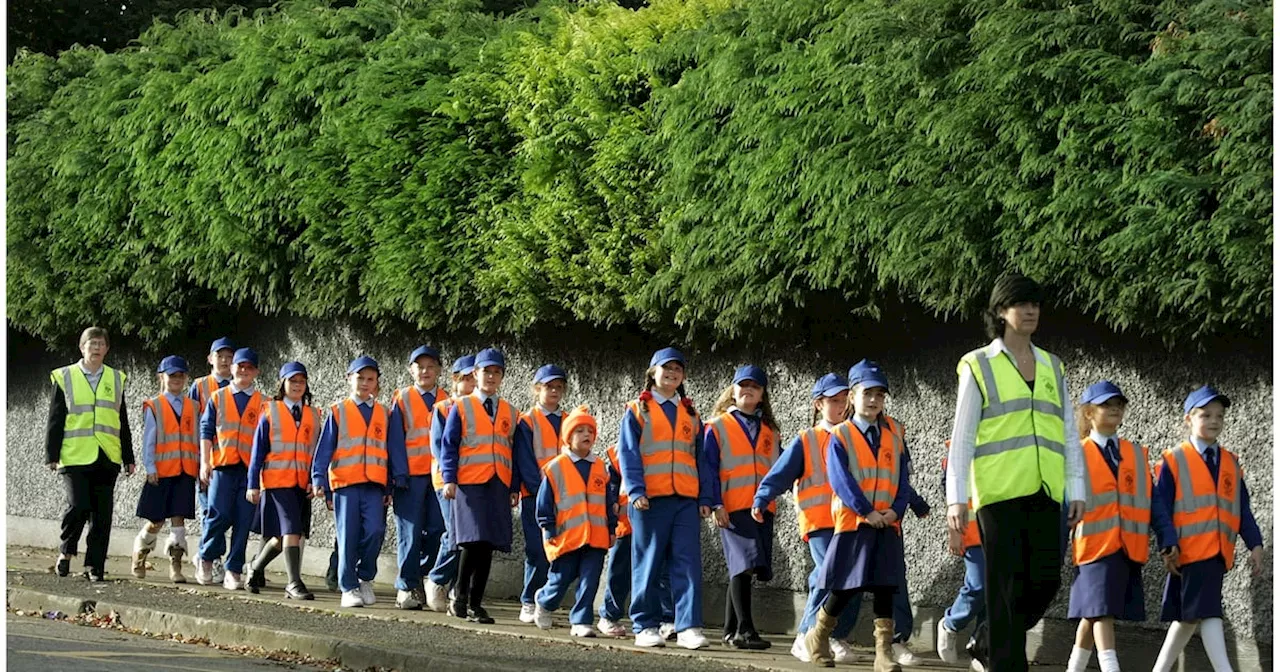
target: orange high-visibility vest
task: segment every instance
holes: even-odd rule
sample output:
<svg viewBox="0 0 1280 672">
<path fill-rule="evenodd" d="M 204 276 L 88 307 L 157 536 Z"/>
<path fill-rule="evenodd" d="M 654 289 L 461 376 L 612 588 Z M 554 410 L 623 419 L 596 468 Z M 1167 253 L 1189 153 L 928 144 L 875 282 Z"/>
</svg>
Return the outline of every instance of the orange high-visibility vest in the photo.
<svg viewBox="0 0 1280 672">
<path fill-rule="evenodd" d="M 430 431 L 433 420 L 432 409 L 428 407 L 415 386 L 398 389 L 394 394 L 393 401 L 399 408 L 402 416 L 406 451 L 408 459 L 409 476 L 423 476 L 433 473 L 433 459 L 430 444 Z M 437 387 L 435 399 L 439 399 L 444 392 Z"/>
<path fill-rule="evenodd" d="M 510 486 L 512 477 L 512 444 L 518 418 L 517 411 L 505 400 L 499 398 L 495 411 L 494 419 L 490 419 L 479 397 L 473 394 L 459 400 L 457 406 L 461 429 L 461 436 L 456 477 L 458 485 L 484 484 L 496 475 L 504 485 Z"/>
<path fill-rule="evenodd" d="M 597 459 L 592 462 L 587 482 L 583 482 L 581 475 L 568 454 L 564 454 L 552 459 L 542 471 L 550 483 L 556 504 L 556 529 L 549 540 L 544 540 L 544 550 L 549 561 L 584 547 L 608 549 L 610 532 L 608 527 L 606 489 L 608 481 L 602 460 Z"/>
<path fill-rule="evenodd" d="M 446 395 L 444 398 L 438 398 L 432 409 L 433 419 L 433 425 L 437 422 L 443 423 L 447 418 L 454 400 Z M 433 488 L 438 491 L 444 487 L 440 459 L 433 459 L 431 472 Z M 438 444 L 438 437 L 431 446 L 433 453 L 433 458 L 438 455 L 441 448 Z"/>
<path fill-rule="evenodd" d="M 540 408 L 535 407 L 520 416 L 520 420 L 527 422 L 532 431 L 532 448 L 540 473 L 548 463 L 560 453 L 560 439 L 547 417 Z M 522 483 L 520 492 L 522 497 L 528 497 L 533 496 Z"/>
<path fill-rule="evenodd" d="M 794 488 L 799 529 L 802 539 L 808 541 L 810 533 L 818 530 L 834 528 L 831 506 L 833 492 L 827 479 L 825 449 L 831 433 L 823 427 L 815 426 L 801 433 L 801 448 L 804 452 L 804 471 Z"/>
<path fill-rule="evenodd" d="M 159 478 L 173 477 L 183 473 L 193 477 L 198 475 L 200 459 L 195 403 L 188 397 L 182 397 L 182 413 L 179 419 L 168 399 L 163 394 L 143 402 L 144 408 L 150 410 L 156 423 L 155 467 Z"/>
<path fill-rule="evenodd" d="M 365 483 L 374 483 L 385 486 L 388 480 L 386 435 L 388 422 L 387 408 L 375 401 L 370 420 L 366 423 L 354 400 L 349 398 L 330 408 L 337 425 L 337 443 L 329 465 L 330 488 L 335 490 L 344 487 Z"/>
<path fill-rule="evenodd" d="M 1202 456 L 1190 442 L 1185 442 L 1177 448 L 1165 452 L 1161 468 L 1170 469 L 1175 482 L 1176 497 L 1174 503 L 1173 522 L 1178 534 L 1179 555 L 1178 562 L 1180 566 L 1222 555 L 1229 570 L 1234 566 L 1235 545 L 1241 522 L 1241 474 L 1235 455 L 1219 445 L 1219 475 L 1216 485 Z"/>
<path fill-rule="evenodd" d="M 846 450 L 849 460 L 849 472 L 858 483 L 864 495 L 877 512 L 890 509 L 898 491 L 900 457 L 904 448 L 900 425 L 892 418 L 885 416 L 881 427 L 878 451 L 874 455 L 862 433 L 852 420 L 847 420 L 833 428 L 832 437 L 839 439 Z M 832 500 L 832 511 L 836 534 L 856 530 L 859 525 L 866 523 L 866 519 L 847 506 L 837 495 Z M 892 524 L 900 532 L 900 519 Z"/>
<path fill-rule="evenodd" d="M 319 438 L 320 418 L 318 410 L 309 406 L 302 406 L 301 422 L 295 422 L 285 401 L 276 400 L 267 405 L 267 414 L 270 424 L 270 439 L 269 448 L 264 461 L 260 479 L 262 489 L 295 488 L 310 488 L 312 458 Z"/>
<path fill-rule="evenodd" d="M 1149 556 L 1149 531 L 1152 487 L 1145 446 L 1140 448 L 1123 439 L 1118 441 L 1120 459 L 1117 474 L 1113 475 L 1101 448 L 1090 438 L 1082 440 L 1086 473 L 1086 513 L 1075 529 L 1073 555 L 1077 566 L 1094 562 L 1121 550 L 1134 562 L 1145 563 Z"/>
<path fill-rule="evenodd" d="M 677 403 L 676 423 L 673 428 L 655 398 L 647 401 L 635 400 L 627 403 L 628 411 L 635 417 L 641 430 L 639 445 L 644 473 L 646 497 L 678 496 L 698 498 L 699 489 L 696 454 L 696 428 L 699 418 L 682 403 Z"/>
<path fill-rule="evenodd" d="M 621 539 L 631 534 L 632 530 L 627 509 L 628 503 L 627 496 L 619 488 L 617 519 L 615 534 L 616 539 Z M 607 457 L 609 464 L 616 473 L 621 474 L 620 461 L 619 463 L 616 446 L 610 446 L 607 450 Z"/>
<path fill-rule="evenodd" d="M 212 374 L 196 379 L 195 384 L 198 397 L 198 404 L 197 415 L 201 414 L 212 396 L 220 387 L 214 375 Z"/>
<path fill-rule="evenodd" d="M 719 415 L 707 422 L 707 427 L 714 433 L 719 446 L 721 494 L 723 507 L 728 513 L 752 508 L 755 492 L 777 458 L 778 448 L 777 434 L 762 421 L 755 447 L 740 424 L 730 411 Z M 776 512 L 776 502 L 770 502 L 769 511 Z"/>
<path fill-rule="evenodd" d="M 217 390 L 211 398 L 215 411 L 216 443 L 212 455 L 211 465 L 215 468 L 241 464 L 247 466 L 251 459 L 253 437 L 264 406 L 264 396 L 255 390 L 246 405 L 242 416 L 235 403 L 232 387 L 229 385 Z"/>
<path fill-rule="evenodd" d="M 981 538 L 976 515 L 973 508 L 972 499 L 967 500 L 968 512 L 968 521 L 962 536 L 962 545 L 964 549 L 981 546 Z M 948 457 L 944 455 L 942 459 L 942 469 L 944 476 L 944 492 L 945 490 L 945 474 L 947 470 L 948 462 Z M 944 440 L 944 446 L 949 450 L 951 444 L 950 439 Z M 970 491 L 968 487 L 964 485 L 965 493 Z"/>
</svg>

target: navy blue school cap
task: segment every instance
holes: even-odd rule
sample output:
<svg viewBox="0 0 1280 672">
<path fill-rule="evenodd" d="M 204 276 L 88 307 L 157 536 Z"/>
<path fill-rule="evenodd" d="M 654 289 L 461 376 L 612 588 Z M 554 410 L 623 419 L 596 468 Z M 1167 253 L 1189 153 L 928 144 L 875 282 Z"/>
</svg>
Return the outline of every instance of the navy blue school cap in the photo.
<svg viewBox="0 0 1280 672">
<path fill-rule="evenodd" d="M 1128 400 L 1124 395 L 1119 387 L 1109 380 L 1102 380 L 1090 386 L 1082 393 L 1079 403 L 1084 404 L 1101 404 L 1110 399 L 1118 397 L 1127 404 Z"/>
<path fill-rule="evenodd" d="M 887 377 L 877 363 L 864 359 L 853 366 L 849 371 L 849 386 L 861 385 L 865 388 L 882 387 L 889 391 L 889 383 Z"/>
<path fill-rule="evenodd" d="M 234 342 L 228 337 L 221 337 L 212 342 L 209 352 L 214 353 L 224 349 L 229 349 L 234 351 L 236 348 Z"/>
<path fill-rule="evenodd" d="M 188 362 L 180 356 L 166 356 L 161 360 L 156 373 L 168 374 L 183 373 L 189 372 Z"/>
<path fill-rule="evenodd" d="M 482 369 L 488 366 L 496 366 L 505 370 L 505 359 L 503 354 L 500 350 L 493 348 L 482 349 L 476 356 L 474 365 L 476 369 Z"/>
<path fill-rule="evenodd" d="M 678 349 L 671 347 L 667 347 L 659 350 L 652 355 L 649 365 L 650 367 L 661 366 L 669 362 L 676 361 L 685 367 L 686 363 L 683 355 Z"/>
<path fill-rule="evenodd" d="M 1184 413 L 1189 414 L 1191 410 L 1203 407 L 1211 402 L 1216 400 L 1222 403 L 1225 409 L 1231 407 L 1231 400 L 1226 396 L 1211 386 L 1205 385 L 1195 390 L 1189 394 L 1184 403 Z"/>
<path fill-rule="evenodd" d="M 768 381 L 768 377 L 764 370 L 757 366 L 753 365 L 745 365 L 736 369 L 732 383 L 737 384 L 745 380 L 750 380 L 758 384 L 762 387 L 767 387 Z"/>
<path fill-rule="evenodd" d="M 825 397 L 831 397 L 836 395 L 849 389 L 848 381 L 842 376 L 836 373 L 827 373 L 816 381 L 811 391 L 811 395 L 814 400 Z"/>
<path fill-rule="evenodd" d="M 466 375 L 473 374 L 475 367 L 475 355 L 466 355 L 456 359 L 453 363 L 451 371 L 455 374 Z"/>
<path fill-rule="evenodd" d="M 259 365 L 259 360 L 258 353 L 250 348 L 242 348 L 235 351 L 233 358 L 233 365 L 237 365 L 241 363 L 249 363 L 257 369 Z"/>
<path fill-rule="evenodd" d="M 435 348 L 428 345 L 421 345 L 410 354 L 408 361 L 409 365 L 415 363 L 419 357 L 428 356 L 436 360 L 437 364 L 442 362 L 440 352 Z"/>
<path fill-rule="evenodd" d="M 549 364 L 541 367 L 536 371 L 534 378 L 534 383 L 546 383 L 556 379 L 567 380 L 567 374 L 561 367 Z"/>
<path fill-rule="evenodd" d="M 300 374 L 304 376 L 308 376 L 307 368 L 300 362 L 292 361 L 284 364 L 279 371 L 279 380 L 286 380 L 295 375 Z"/>
<path fill-rule="evenodd" d="M 375 359 L 366 355 L 362 355 L 351 362 L 345 373 L 347 374 L 357 373 L 366 368 L 373 368 L 380 376 L 380 367 Z"/>
</svg>

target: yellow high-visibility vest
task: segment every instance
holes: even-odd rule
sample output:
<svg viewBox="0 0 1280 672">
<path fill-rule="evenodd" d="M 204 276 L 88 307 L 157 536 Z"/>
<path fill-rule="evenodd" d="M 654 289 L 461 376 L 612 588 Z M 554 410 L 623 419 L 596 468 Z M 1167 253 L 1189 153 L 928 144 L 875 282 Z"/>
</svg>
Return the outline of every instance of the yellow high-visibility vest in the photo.
<svg viewBox="0 0 1280 672">
<path fill-rule="evenodd" d="M 122 464 L 120 410 L 123 403 L 123 390 L 126 377 L 123 373 L 104 365 L 96 391 L 91 387 L 86 376 L 77 363 L 51 371 L 51 381 L 63 392 L 68 407 L 59 461 L 62 466 L 76 466 L 92 464 L 95 460 L 100 446 L 109 459 L 117 464 Z"/>
</svg>

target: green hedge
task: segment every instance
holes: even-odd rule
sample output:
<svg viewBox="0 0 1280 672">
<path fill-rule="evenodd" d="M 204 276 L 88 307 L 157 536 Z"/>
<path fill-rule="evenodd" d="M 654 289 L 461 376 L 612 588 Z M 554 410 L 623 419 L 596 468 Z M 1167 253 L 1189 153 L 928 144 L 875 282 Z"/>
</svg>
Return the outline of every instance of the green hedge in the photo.
<svg viewBox="0 0 1280 672">
<path fill-rule="evenodd" d="M 12 326 L 52 341 L 94 321 L 154 343 L 200 323 L 211 304 L 438 329 L 469 327 L 503 334 L 568 319 L 736 339 L 758 325 L 775 326 L 809 298 L 837 291 L 859 314 L 878 315 L 885 295 L 903 296 L 942 316 L 975 314 L 999 269 L 1015 267 L 1045 282 L 1060 302 L 1114 328 L 1183 340 L 1226 331 L 1261 336 L 1271 321 L 1272 8 L 1262 1 L 1175 3 L 954 0 L 656 0 L 637 12 L 606 2 L 544 2 L 515 15 L 491 15 L 479 0 L 367 1 L 343 9 L 303 0 L 253 18 L 198 13 L 150 29 L 137 47 L 110 54 L 79 47 L 54 58 L 21 53 L 9 74 L 8 318 Z"/>
</svg>

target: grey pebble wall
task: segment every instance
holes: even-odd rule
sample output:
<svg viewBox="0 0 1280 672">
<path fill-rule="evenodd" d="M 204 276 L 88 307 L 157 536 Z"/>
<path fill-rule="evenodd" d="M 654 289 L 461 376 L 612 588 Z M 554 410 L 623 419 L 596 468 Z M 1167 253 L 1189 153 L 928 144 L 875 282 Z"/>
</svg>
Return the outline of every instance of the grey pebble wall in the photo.
<svg viewBox="0 0 1280 672">
<path fill-rule="evenodd" d="M 1121 434 L 1150 448 L 1153 463 L 1161 450 L 1182 440 L 1181 402 L 1187 391 L 1210 380 L 1234 399 L 1223 443 L 1242 457 L 1254 510 L 1268 546 L 1265 576 L 1250 578 L 1242 544 L 1237 551 L 1237 569 L 1226 577 L 1225 598 L 1230 639 L 1271 642 L 1273 589 L 1270 548 L 1273 538 L 1272 391 L 1270 355 L 1254 347 L 1206 356 L 1190 351 L 1170 351 L 1149 342 L 1117 347 L 1123 340 L 1112 335 L 1106 347 L 1075 335 L 1057 339 L 1048 334 L 1040 344 L 1064 359 L 1073 398 L 1088 384 L 1105 377 L 1118 383 L 1132 401 Z M 904 423 L 914 460 L 912 484 L 934 508 L 925 520 L 909 514 L 903 523 L 912 602 L 919 610 L 944 608 L 953 599 L 963 574 L 963 564 L 945 550 L 945 505 L 939 469 L 954 410 L 956 361 L 966 350 L 984 345 L 977 328 L 970 325 L 930 344 L 872 352 L 782 346 L 769 351 L 689 351 L 688 390 L 706 413 L 738 364 L 751 360 L 768 370 L 773 407 L 786 442 L 812 421 L 809 390 L 817 376 L 831 370 L 844 371 L 857 359 L 868 355 L 880 362 L 892 380 L 889 413 Z M 569 330 L 544 334 L 535 341 L 495 341 L 507 354 L 508 368 L 503 394 L 522 408 L 529 406 L 531 373 L 543 363 L 558 363 L 570 372 L 565 407 L 588 404 L 601 424 L 600 450 L 616 441 L 623 405 L 637 393 L 651 351 L 666 344 L 633 335 Z M 410 381 L 403 358 L 424 339 L 438 346 L 448 360 L 491 344 L 477 339 L 436 340 L 410 333 L 378 335 L 340 324 L 265 318 L 255 319 L 229 335 L 259 351 L 263 364 L 260 388 L 273 391 L 275 374 L 282 362 L 296 358 L 309 366 L 316 403 L 326 407 L 346 394 L 343 370 L 354 355 L 371 354 L 381 362 L 384 371 L 382 400 Z M 64 496 L 59 480 L 42 467 L 42 445 L 49 390 L 48 371 L 75 359 L 74 342 L 55 355 L 28 341 L 9 351 L 7 460 L 8 514 L 50 521 L 48 545 L 54 548 Z M 783 631 L 794 626 L 796 595 L 804 592 L 812 561 L 798 533 L 789 495 L 779 505 L 773 580 L 761 593 L 762 626 Z M 141 400 L 156 393 L 154 366 L 163 354 L 183 354 L 202 375 L 208 339 L 186 341 L 176 353 L 143 352 L 117 342 L 107 361 L 129 374 L 128 403 L 135 444 L 141 446 Z M 726 578 L 718 534 L 704 527 L 703 558 L 708 623 L 718 623 Z M 516 548 L 495 567 L 497 596 L 513 596 L 518 589 L 522 544 L 517 526 Z M 116 527 L 135 528 L 133 513 L 143 479 L 134 477 L 117 485 Z M 1155 628 L 1165 571 L 1154 561 L 1144 571 L 1148 622 L 1137 627 Z M 318 514 L 312 545 L 322 548 L 332 543 L 332 518 Z M 1071 569 L 1064 567 L 1064 585 L 1048 616 L 1065 619 Z M 394 554 L 394 526 L 389 524 L 383 554 Z"/>
</svg>

